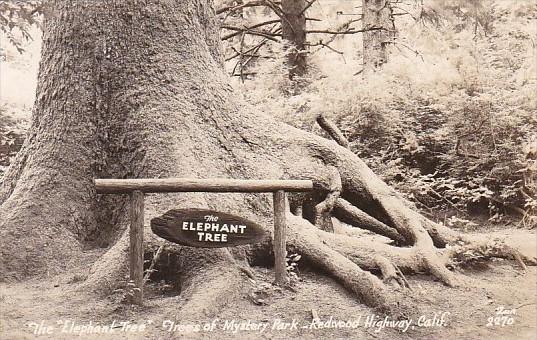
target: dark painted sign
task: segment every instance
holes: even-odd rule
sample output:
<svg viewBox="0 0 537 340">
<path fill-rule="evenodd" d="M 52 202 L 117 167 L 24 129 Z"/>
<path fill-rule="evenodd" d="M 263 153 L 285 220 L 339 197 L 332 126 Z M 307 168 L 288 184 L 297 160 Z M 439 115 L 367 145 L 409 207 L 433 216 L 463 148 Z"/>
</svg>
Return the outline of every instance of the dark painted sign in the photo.
<svg viewBox="0 0 537 340">
<path fill-rule="evenodd" d="M 246 219 L 230 214 L 208 210 L 200 209 L 176 209 L 166 212 L 163 216 L 151 219 L 151 228 L 153 233 L 167 240 L 178 244 L 195 247 L 203 247 L 210 248 L 235 246 L 260 242 L 265 237 L 265 230 L 259 225 Z"/>
</svg>

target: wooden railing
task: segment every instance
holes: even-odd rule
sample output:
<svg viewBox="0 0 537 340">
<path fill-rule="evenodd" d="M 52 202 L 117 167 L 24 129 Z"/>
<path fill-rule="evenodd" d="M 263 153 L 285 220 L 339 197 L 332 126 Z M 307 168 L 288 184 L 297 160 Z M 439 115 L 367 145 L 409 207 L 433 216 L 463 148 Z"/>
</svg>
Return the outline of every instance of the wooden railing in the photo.
<svg viewBox="0 0 537 340">
<path fill-rule="evenodd" d="M 143 256 L 144 252 L 143 245 L 144 211 L 144 193 L 200 192 L 239 193 L 273 193 L 274 221 L 274 239 L 273 243 L 275 259 L 275 283 L 280 284 L 287 282 L 286 261 L 286 232 L 285 203 L 286 192 L 305 192 L 313 190 L 313 182 L 308 180 L 245 180 L 217 178 L 213 179 L 168 178 L 164 179 L 95 179 L 96 193 L 101 194 L 130 194 L 131 199 L 130 220 L 130 247 L 129 252 L 130 278 L 136 286 L 132 302 L 141 305 L 143 301 Z"/>
</svg>

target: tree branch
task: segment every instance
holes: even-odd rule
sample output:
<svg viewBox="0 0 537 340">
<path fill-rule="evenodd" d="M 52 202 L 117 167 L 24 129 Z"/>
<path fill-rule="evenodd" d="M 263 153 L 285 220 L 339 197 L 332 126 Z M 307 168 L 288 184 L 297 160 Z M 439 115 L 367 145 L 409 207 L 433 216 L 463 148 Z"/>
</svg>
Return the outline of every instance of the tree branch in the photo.
<svg viewBox="0 0 537 340">
<path fill-rule="evenodd" d="M 278 37 L 282 35 L 279 33 L 275 33 L 263 31 L 253 30 L 246 28 L 235 27 L 233 26 L 228 25 L 224 25 L 220 27 L 229 30 L 236 31 L 236 33 L 230 34 L 225 36 L 220 39 L 223 40 L 227 40 L 242 33 L 244 33 L 252 35 L 260 36 L 273 41 L 278 42 L 279 40 L 273 37 Z"/>
<path fill-rule="evenodd" d="M 221 28 L 236 31 L 236 32 L 230 34 L 223 37 L 222 38 L 221 40 L 226 40 L 231 38 L 240 34 L 244 31 L 250 31 L 257 28 L 268 25 L 278 23 L 281 21 L 277 19 L 273 19 L 275 20 L 271 20 L 260 23 L 250 26 L 246 27 L 246 26 L 242 28 L 228 25 L 222 25 Z"/>
<path fill-rule="evenodd" d="M 341 31 L 321 30 L 307 30 L 306 33 L 309 34 L 331 34 L 335 35 L 346 34 L 353 34 L 366 32 L 370 31 L 381 30 L 386 30 L 385 28 L 381 27 L 372 27 L 366 29 L 356 30 L 350 29 L 345 31 Z"/>
<path fill-rule="evenodd" d="M 328 133 L 332 139 L 333 139 L 340 145 L 346 148 L 348 148 L 349 144 L 349 142 L 338 127 L 336 125 L 321 114 L 319 114 L 316 119 L 316 120 L 320 127 Z"/>
<path fill-rule="evenodd" d="M 301 11 L 299 15 L 301 15 L 305 13 L 305 11 L 309 9 L 316 1 L 317 0 L 313 0 L 309 2 L 305 1 L 307 2 L 307 4 L 303 10 Z"/>
<path fill-rule="evenodd" d="M 245 51 L 244 52 L 243 54 L 247 54 L 251 52 L 253 54 L 257 53 L 257 51 L 269 40 L 265 38 L 266 39 L 260 40 L 262 41 L 258 44 Z M 228 58 L 227 57 L 225 61 L 228 61 L 233 59 L 241 55 L 242 54 L 235 49 L 234 49 L 236 53 L 234 56 Z"/>
<path fill-rule="evenodd" d="M 233 12 L 249 7 L 256 7 L 263 6 L 270 7 L 270 5 L 267 1 L 263 0 L 258 0 L 260 1 L 252 1 L 242 4 L 234 6 L 227 6 L 216 10 L 216 15 L 221 14 L 229 11 Z"/>
<path fill-rule="evenodd" d="M 323 43 L 321 39 L 319 42 L 314 44 L 308 43 L 304 44 L 307 46 L 311 47 L 315 47 L 320 46 L 321 48 L 325 47 L 334 52 L 341 55 L 344 55 L 344 52 L 340 51 L 337 50 L 332 47 L 326 43 Z"/>
<path fill-rule="evenodd" d="M 311 55 L 319 51 L 324 47 L 325 47 L 329 48 L 337 53 L 338 51 L 334 50 L 328 45 L 333 42 L 338 36 L 339 35 L 332 35 L 328 40 L 329 41 L 325 42 L 320 43 L 321 47 L 315 51 L 310 53 Z M 357 19 L 353 19 L 348 21 L 336 28 L 336 31 L 342 31 L 346 29 L 349 29 L 349 26 L 353 23 L 362 20 L 361 18 Z"/>
</svg>

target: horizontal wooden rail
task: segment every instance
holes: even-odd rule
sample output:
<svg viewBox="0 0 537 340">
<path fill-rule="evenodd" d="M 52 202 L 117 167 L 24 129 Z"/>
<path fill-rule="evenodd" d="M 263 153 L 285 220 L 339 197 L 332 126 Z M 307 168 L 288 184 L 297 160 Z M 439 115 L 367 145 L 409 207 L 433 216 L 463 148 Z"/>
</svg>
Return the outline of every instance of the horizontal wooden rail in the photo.
<svg viewBox="0 0 537 340">
<path fill-rule="evenodd" d="M 305 192 L 313 190 L 313 182 L 309 180 L 250 180 L 228 179 L 219 178 L 209 179 L 173 178 L 168 178 L 164 179 L 95 179 L 95 184 L 97 193 L 102 194 L 113 194 L 130 193 L 134 191 L 140 191 L 146 193 L 181 192 L 238 192 L 243 193 L 266 192 L 274 192 L 282 190 L 288 192 Z"/>
</svg>

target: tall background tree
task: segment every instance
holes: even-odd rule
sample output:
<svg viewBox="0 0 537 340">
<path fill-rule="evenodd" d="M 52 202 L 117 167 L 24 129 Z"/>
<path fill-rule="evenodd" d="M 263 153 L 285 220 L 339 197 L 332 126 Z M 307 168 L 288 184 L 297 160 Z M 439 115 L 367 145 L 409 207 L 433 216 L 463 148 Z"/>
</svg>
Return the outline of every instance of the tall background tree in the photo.
<svg viewBox="0 0 537 340">
<path fill-rule="evenodd" d="M 94 265 L 82 286 L 101 290 L 124 284 L 127 243 L 126 229 L 126 197 L 107 198 L 96 195 L 93 178 L 225 177 L 230 178 L 305 178 L 315 180 L 317 187 L 312 197 L 289 197 L 292 211 L 311 201 L 333 205 L 328 211 L 356 227 L 370 230 L 393 240 L 392 244 L 373 242 L 320 230 L 311 216 L 289 214 L 289 248 L 303 255 L 309 262 L 335 278 L 365 303 L 385 311 L 398 312 L 397 293 L 390 292 L 381 279 L 369 272 L 380 270 L 384 279 L 405 283 L 401 273 L 426 272 L 450 286 L 460 283 L 461 277 L 446 267 L 452 259 L 474 250 L 486 257 L 515 257 L 521 265 L 535 261 L 500 243 L 492 243 L 486 238 L 461 234 L 425 218 L 394 190 L 377 177 L 354 153 L 336 143 L 285 124 L 245 104 L 229 85 L 225 74 L 218 30 L 211 0 L 162 0 L 150 2 L 89 0 L 72 2 L 49 1 L 45 24 L 39 82 L 31 127 L 23 148 L 4 177 L 0 189 L 0 271 L 3 281 L 37 275 L 50 275 L 68 268 L 71 260 L 79 258 L 86 247 L 105 246 L 110 248 Z M 167 244 L 165 252 L 179 260 L 164 268 L 180 283 L 184 310 L 194 316 L 228 302 L 237 296 L 249 263 L 267 261 L 270 239 L 254 248 L 198 249 Z M 146 196 L 146 221 L 174 207 L 202 207 L 239 214 L 271 229 L 272 209 L 270 200 L 264 195 L 220 195 L 208 194 Z M 148 233 L 148 249 L 163 242 Z"/>
<path fill-rule="evenodd" d="M 372 69 L 377 68 L 388 61 L 388 48 L 395 38 L 396 33 L 392 5 L 390 0 L 362 0 L 362 17 L 363 27 L 365 31 L 363 34 L 363 61 L 365 69 Z"/>
<path fill-rule="evenodd" d="M 311 47 L 327 48 L 337 53 L 343 54 L 331 48 L 330 44 L 340 35 L 351 35 L 373 30 L 379 30 L 379 25 L 369 26 L 359 29 L 352 26 L 360 20 L 351 20 L 333 29 L 330 20 L 324 20 L 308 15 L 316 4 L 321 9 L 324 5 L 319 1 L 297 1 L 285 0 L 280 2 L 266 1 L 248 1 L 244 2 L 230 1 L 219 2 L 217 12 L 221 18 L 222 38 L 227 48 L 231 50 L 230 56 L 226 57 L 226 61 L 238 59 L 232 68 L 231 75 L 239 76 L 242 82 L 249 77 L 254 78 L 257 73 L 256 68 L 259 60 L 268 59 L 279 59 L 279 52 L 285 55 L 284 60 L 286 72 L 290 79 L 305 78 L 308 64 L 307 59 Z M 271 48 L 274 43 L 281 46 Z"/>
<path fill-rule="evenodd" d="M 227 41 L 236 40 L 231 42 L 233 53 L 231 59 L 238 58 L 238 62 L 234 68 L 232 74 L 238 69 L 242 81 L 248 72 L 249 64 L 254 62 L 261 56 L 260 51 L 268 42 L 282 43 L 288 71 L 289 78 L 305 75 L 306 69 L 306 11 L 314 2 L 284 0 L 280 2 L 265 1 L 231 2 L 220 3 L 217 12 L 222 18 L 221 28 L 226 32 L 232 31 L 223 35 L 222 40 Z M 247 16 L 243 15 L 243 11 L 250 9 L 253 15 Z M 229 19 L 238 13 L 242 14 L 234 20 Z M 265 19 L 257 22 L 257 16 Z M 256 37 L 259 39 L 251 39 Z"/>
<path fill-rule="evenodd" d="M 306 48 L 305 44 L 306 40 L 306 0 L 282 0 L 282 14 L 281 18 L 282 32 L 282 37 L 286 46 L 287 44 L 286 50 L 288 61 L 290 79 L 296 76 L 303 76 L 306 72 L 307 65 L 306 60 Z"/>
</svg>

